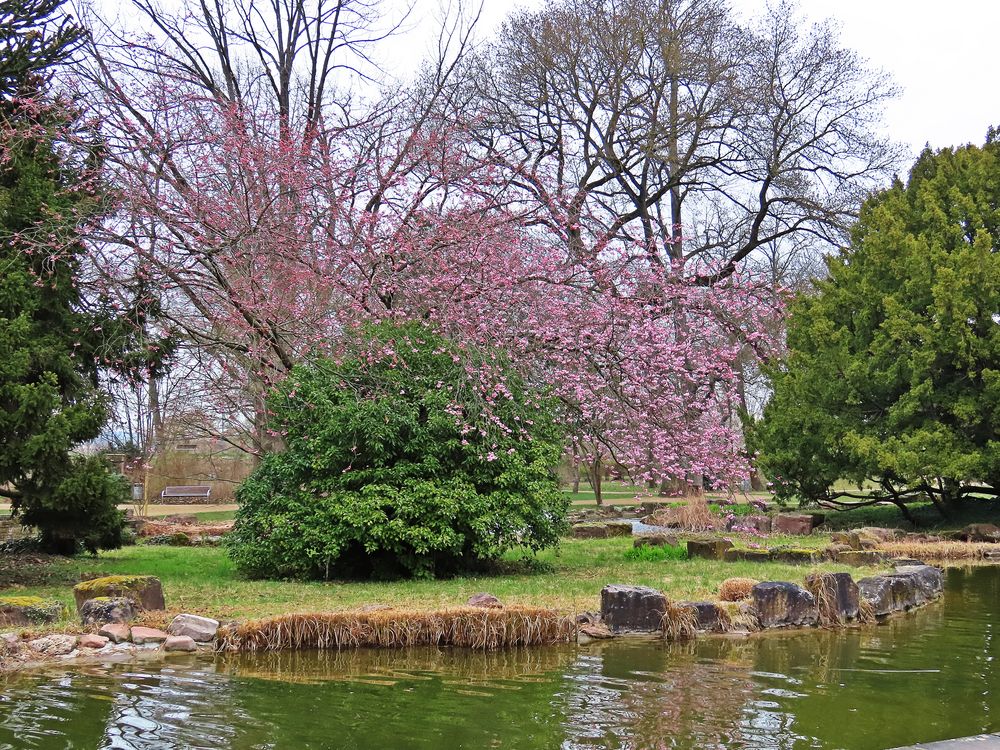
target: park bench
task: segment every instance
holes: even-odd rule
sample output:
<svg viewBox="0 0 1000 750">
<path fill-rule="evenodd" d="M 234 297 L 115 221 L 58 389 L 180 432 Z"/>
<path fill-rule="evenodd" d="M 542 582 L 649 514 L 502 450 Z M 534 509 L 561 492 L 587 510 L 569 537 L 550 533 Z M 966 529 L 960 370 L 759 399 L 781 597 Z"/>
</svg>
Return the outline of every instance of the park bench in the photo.
<svg viewBox="0 0 1000 750">
<path fill-rule="evenodd" d="M 209 499 L 211 491 L 211 486 L 166 486 L 161 493 L 161 500 L 174 499 Z"/>
</svg>

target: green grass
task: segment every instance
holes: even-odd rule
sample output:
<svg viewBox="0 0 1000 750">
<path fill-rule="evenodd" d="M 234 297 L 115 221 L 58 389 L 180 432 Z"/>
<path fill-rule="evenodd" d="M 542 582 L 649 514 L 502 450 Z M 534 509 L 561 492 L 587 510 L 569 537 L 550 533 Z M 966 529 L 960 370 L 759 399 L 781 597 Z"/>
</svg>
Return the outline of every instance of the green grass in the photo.
<svg viewBox="0 0 1000 750">
<path fill-rule="evenodd" d="M 65 602 L 72 613 L 72 588 L 82 573 L 110 575 L 154 575 L 161 578 L 169 611 L 199 613 L 223 619 L 256 617 L 294 612 L 324 612 L 356 608 L 370 603 L 421 609 L 435 609 L 462 605 L 474 592 L 489 591 L 506 603 L 554 607 L 567 613 L 598 609 L 600 588 L 609 583 L 647 585 L 663 590 L 674 600 L 714 598 L 723 579 L 737 577 L 800 582 L 809 571 L 844 569 L 833 564 L 807 566 L 776 563 L 627 559 L 625 554 L 633 546 L 631 537 L 599 540 L 566 540 L 558 549 L 541 552 L 530 566 L 511 554 L 505 572 L 429 581 L 361 582 L 317 582 L 251 581 L 240 578 L 222 548 L 138 546 L 101 554 L 98 558 L 80 557 L 32 567 L 21 564 L 0 570 L 0 593 L 54 598 Z M 827 540 L 811 536 L 809 544 L 819 546 Z M 864 569 L 854 569 L 856 578 L 868 574 Z"/>
</svg>

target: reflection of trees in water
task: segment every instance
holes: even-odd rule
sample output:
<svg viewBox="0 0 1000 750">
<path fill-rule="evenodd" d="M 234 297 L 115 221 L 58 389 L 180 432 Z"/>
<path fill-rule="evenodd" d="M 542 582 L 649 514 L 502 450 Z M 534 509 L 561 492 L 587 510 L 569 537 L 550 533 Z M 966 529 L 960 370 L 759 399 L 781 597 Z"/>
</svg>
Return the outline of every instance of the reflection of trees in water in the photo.
<svg viewBox="0 0 1000 750">
<path fill-rule="evenodd" d="M 222 654 L 216 662 L 218 670 L 242 677 L 300 683 L 316 683 L 334 680 L 364 680 L 389 682 L 396 680 L 426 679 L 428 674 L 446 674 L 450 680 L 465 680 L 470 682 L 487 682 L 501 680 L 522 680 L 564 670 L 572 661 L 576 653 L 568 646 L 486 652 L 456 649 L 417 648 L 399 651 L 375 649 L 262 652 L 251 654 Z"/>
<path fill-rule="evenodd" d="M 600 644 L 583 651 L 570 673 L 573 689 L 567 696 L 567 747 L 576 748 L 599 746 L 627 748 L 725 748 L 740 747 L 741 717 L 754 692 L 750 671 L 753 663 L 754 645 L 747 641 L 713 639 L 699 642 L 661 644 L 648 642 Z"/>
</svg>

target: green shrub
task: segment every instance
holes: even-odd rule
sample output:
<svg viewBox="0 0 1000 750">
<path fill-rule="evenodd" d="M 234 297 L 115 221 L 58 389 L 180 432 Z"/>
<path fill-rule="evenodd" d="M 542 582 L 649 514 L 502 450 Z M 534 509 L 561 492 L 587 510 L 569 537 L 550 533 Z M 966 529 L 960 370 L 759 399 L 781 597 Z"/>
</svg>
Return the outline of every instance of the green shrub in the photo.
<svg viewBox="0 0 1000 750">
<path fill-rule="evenodd" d="M 536 550 L 556 544 L 563 529 L 568 500 L 559 490 L 553 469 L 562 450 L 562 437 L 553 420 L 554 405 L 517 376 L 500 353 L 463 348 L 419 324 L 370 326 L 349 340 L 340 361 L 324 359 L 297 368 L 269 400 L 274 426 L 284 438 L 286 450 L 268 456 L 236 492 L 241 506 L 226 544 L 240 572 L 251 577 L 305 578 L 425 576 L 444 575 L 490 562 L 516 546 Z"/>
<path fill-rule="evenodd" d="M 664 545 L 662 546 L 646 546 L 629 548 L 624 555 L 625 559 L 632 561 L 653 562 L 657 562 L 667 560 L 684 560 L 688 558 L 687 550 L 685 545 Z"/>
</svg>

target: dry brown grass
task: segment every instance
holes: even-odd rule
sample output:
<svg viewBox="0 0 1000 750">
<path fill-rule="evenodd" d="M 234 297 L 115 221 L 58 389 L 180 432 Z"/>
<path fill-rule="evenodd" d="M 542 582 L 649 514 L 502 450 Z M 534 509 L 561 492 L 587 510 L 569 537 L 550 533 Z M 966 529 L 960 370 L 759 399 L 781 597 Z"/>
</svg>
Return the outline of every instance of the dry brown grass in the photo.
<svg viewBox="0 0 1000 750">
<path fill-rule="evenodd" d="M 711 531 L 721 524 L 721 519 L 713 514 L 710 509 L 706 497 L 689 497 L 683 504 L 663 509 L 652 514 L 652 524 L 678 528 L 687 531 Z"/>
<path fill-rule="evenodd" d="M 680 606 L 668 600 L 665 612 L 661 621 L 661 627 L 665 639 L 673 641 L 684 640 L 697 637 L 697 613 L 690 607 Z"/>
<path fill-rule="evenodd" d="M 817 605 L 819 624 L 825 627 L 839 626 L 844 624 L 844 619 L 841 614 L 838 605 L 836 585 L 831 579 L 821 575 L 808 575 L 804 581 L 804 587 L 813 595 Z"/>
<path fill-rule="evenodd" d="M 365 647 L 386 648 L 403 648 L 415 646 L 459 647 L 483 650 L 542 645 L 572 641 L 576 634 L 576 626 L 573 620 L 548 609 L 521 607 L 493 609 L 463 607 L 435 612 L 393 610 L 285 615 L 237 624 L 222 630 L 218 644 L 219 650 L 247 652 L 308 649 L 345 649 Z"/>
<path fill-rule="evenodd" d="M 727 602 L 735 602 L 744 600 L 750 597 L 752 589 L 760 581 L 750 578 L 735 577 L 724 580 L 720 586 L 719 593 L 720 600 Z"/>
<path fill-rule="evenodd" d="M 929 542 L 907 541 L 883 542 L 878 546 L 879 550 L 896 557 L 909 557 L 922 560 L 981 560 L 991 556 L 1000 559 L 1000 543 L 978 543 L 954 541 L 939 541 Z"/>
<path fill-rule="evenodd" d="M 233 526 L 233 521 L 227 521 L 210 523 L 184 524 L 167 523 L 158 521 L 144 521 L 139 527 L 137 531 L 138 536 L 143 537 L 166 535 L 172 535 L 176 533 L 182 533 L 192 536 L 220 536 L 230 532 Z"/>
<path fill-rule="evenodd" d="M 864 624 L 868 624 L 876 622 L 876 617 L 873 604 L 867 599 L 860 597 L 859 602 L 859 611 L 858 622 Z"/>
</svg>

